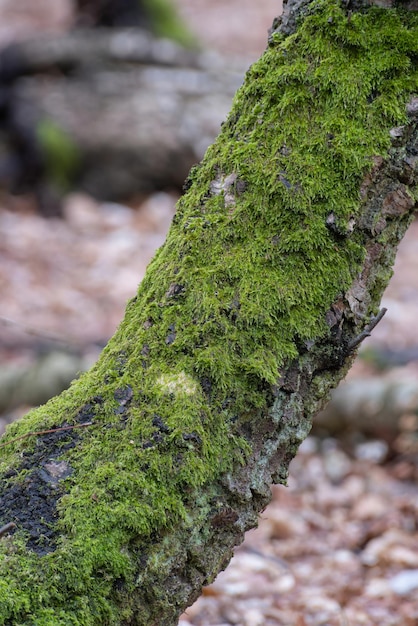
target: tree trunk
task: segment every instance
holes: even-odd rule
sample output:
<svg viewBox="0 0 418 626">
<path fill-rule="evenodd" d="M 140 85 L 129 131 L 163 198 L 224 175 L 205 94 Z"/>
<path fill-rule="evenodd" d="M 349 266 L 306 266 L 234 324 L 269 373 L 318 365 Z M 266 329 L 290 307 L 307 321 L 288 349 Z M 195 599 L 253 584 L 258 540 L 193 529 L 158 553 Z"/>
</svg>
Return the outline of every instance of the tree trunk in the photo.
<svg viewBox="0 0 418 626">
<path fill-rule="evenodd" d="M 165 245 L 158 251 L 120 327 L 94 367 L 62 394 L 9 428 L 1 446 L 0 623 L 23 626 L 96 625 L 170 625 L 230 560 L 232 551 L 269 501 L 271 483 L 286 483 L 289 462 L 311 427 L 311 420 L 353 361 L 356 348 L 374 325 L 380 297 L 389 278 L 397 245 L 410 222 L 417 198 L 418 99 L 411 97 L 418 89 L 418 14 L 371 7 L 353 13 L 333 0 L 295 5 L 300 14 L 295 35 L 288 11 L 284 29 L 272 32 L 267 52 L 250 70 L 218 139 L 190 175 Z"/>
</svg>

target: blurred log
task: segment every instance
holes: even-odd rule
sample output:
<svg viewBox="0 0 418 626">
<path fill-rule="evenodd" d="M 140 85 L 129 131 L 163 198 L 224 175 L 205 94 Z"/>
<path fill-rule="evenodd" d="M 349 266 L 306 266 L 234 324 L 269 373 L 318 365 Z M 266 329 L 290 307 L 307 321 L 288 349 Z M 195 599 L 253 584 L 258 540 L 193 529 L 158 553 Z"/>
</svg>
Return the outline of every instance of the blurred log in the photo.
<svg viewBox="0 0 418 626">
<path fill-rule="evenodd" d="M 387 376 L 353 379 L 342 383 L 332 392 L 330 401 L 324 410 L 315 417 L 313 431 L 318 434 L 323 433 L 331 434 L 335 436 L 356 432 L 364 435 L 392 440 L 404 429 L 402 418 L 411 415 L 418 415 L 418 382 L 413 375 L 391 374 Z"/>
<path fill-rule="evenodd" d="M 403 366 L 414 361 L 418 361 L 418 346 L 414 345 L 401 349 L 396 349 L 396 347 L 373 346 L 362 350 L 361 355 L 362 360 L 369 364 L 376 369 L 380 371 L 384 371 L 396 367 Z"/>
<path fill-rule="evenodd" d="M 39 38 L 10 46 L 0 54 L 0 95 L 3 102 L 3 130 L 8 148 L 0 163 L 0 182 L 13 191 L 24 191 L 34 186 L 47 185 L 58 194 L 74 187 L 92 194 L 95 198 L 120 201 L 144 192 L 165 188 L 180 188 L 190 166 L 199 160 L 217 132 L 228 111 L 232 97 L 242 80 L 243 71 L 226 67 L 221 59 L 206 53 L 191 52 L 167 40 L 159 40 L 139 29 L 96 29 L 70 33 L 62 37 L 52 36 Z"/>
<path fill-rule="evenodd" d="M 0 413 L 12 410 L 20 406 L 36 406 L 45 402 L 52 397 L 68 387 L 77 374 L 85 370 L 89 364 L 87 359 L 77 354 L 55 350 L 39 357 L 34 363 L 24 366 L 0 367 Z"/>
</svg>

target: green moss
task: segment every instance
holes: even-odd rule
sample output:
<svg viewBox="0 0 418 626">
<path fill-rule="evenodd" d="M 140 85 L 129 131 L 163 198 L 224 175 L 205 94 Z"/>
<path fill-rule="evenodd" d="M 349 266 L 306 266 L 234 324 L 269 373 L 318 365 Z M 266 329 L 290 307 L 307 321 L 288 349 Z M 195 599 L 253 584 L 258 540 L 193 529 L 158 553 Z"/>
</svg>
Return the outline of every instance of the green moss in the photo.
<svg viewBox="0 0 418 626">
<path fill-rule="evenodd" d="M 348 17 L 338 4 L 329 0 L 320 2 L 294 35 L 284 38 L 276 34 L 262 59 L 252 67 L 215 144 L 208 151 L 202 165 L 193 169 L 166 242 L 150 265 L 136 297 L 128 304 L 125 319 L 93 369 L 74 383 L 71 389 L 8 429 L 8 439 L 66 423 L 79 423 L 81 414 L 93 424 L 79 429 L 73 446 L 60 456 L 75 470 L 65 481 L 67 493 L 58 501 L 60 541 L 55 551 L 40 557 L 25 548 L 26 534 L 19 530 L 13 538 L 0 541 L 0 625 L 11 621 L 22 626 L 118 624 L 132 616 L 143 579 L 163 580 L 170 567 L 170 546 L 165 534 L 177 523 L 179 538 L 173 549 L 181 550 L 181 533 L 194 539 L 198 555 L 200 530 L 216 497 L 216 483 L 222 475 L 244 462 L 249 449 L 244 426 L 256 428 L 268 412 L 280 366 L 297 356 L 300 344 L 326 335 L 325 313 L 356 277 L 365 253 L 360 231 L 349 229 L 360 210 L 359 186 L 375 155 L 385 155 L 390 147 L 388 130 L 405 122 L 404 106 L 410 93 L 418 90 L 418 15 L 375 9 Z M 30 437 L 1 448 L 0 471 L 21 464 L 20 450 L 35 453 L 43 439 Z M 137 624 L 157 623 L 158 608 L 171 601 L 159 586 Z M 336 227 L 328 228 L 331 213 Z M 118 595 L 116 580 L 125 591 Z"/>
<path fill-rule="evenodd" d="M 47 175 L 50 181 L 62 192 L 68 191 L 72 184 L 80 166 L 80 153 L 75 143 L 66 132 L 50 119 L 45 118 L 38 123 L 37 128 L 37 137 L 45 158 Z"/>
<path fill-rule="evenodd" d="M 171 1 L 169 0 L 142 0 L 150 16 L 152 23 L 152 27 L 156 35 L 162 37 L 169 38 L 186 47 L 196 47 L 197 43 L 196 39 L 179 17 Z"/>
</svg>

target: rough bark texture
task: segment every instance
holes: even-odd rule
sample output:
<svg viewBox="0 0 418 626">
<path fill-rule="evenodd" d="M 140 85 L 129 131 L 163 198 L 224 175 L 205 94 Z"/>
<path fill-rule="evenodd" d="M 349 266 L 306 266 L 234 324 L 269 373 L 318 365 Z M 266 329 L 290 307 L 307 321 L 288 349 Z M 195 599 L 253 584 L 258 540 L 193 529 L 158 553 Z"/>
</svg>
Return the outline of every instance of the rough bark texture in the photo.
<svg viewBox="0 0 418 626">
<path fill-rule="evenodd" d="M 192 170 L 166 242 L 151 263 L 119 329 L 94 368 L 64 393 L 8 429 L 1 450 L 1 523 L 7 525 L 0 542 L 0 624 L 28 626 L 101 625 L 175 625 L 179 614 L 229 561 L 232 551 L 269 501 L 271 482 L 286 483 L 289 462 L 310 428 L 312 418 L 353 361 L 358 335 L 368 329 L 390 275 L 396 248 L 411 219 L 417 198 L 418 106 L 417 94 L 418 22 L 416 14 L 372 8 L 353 15 L 333 0 L 322 0 L 310 6 L 294 34 L 273 33 L 266 53 L 249 71 L 221 133 L 200 166 Z"/>
</svg>

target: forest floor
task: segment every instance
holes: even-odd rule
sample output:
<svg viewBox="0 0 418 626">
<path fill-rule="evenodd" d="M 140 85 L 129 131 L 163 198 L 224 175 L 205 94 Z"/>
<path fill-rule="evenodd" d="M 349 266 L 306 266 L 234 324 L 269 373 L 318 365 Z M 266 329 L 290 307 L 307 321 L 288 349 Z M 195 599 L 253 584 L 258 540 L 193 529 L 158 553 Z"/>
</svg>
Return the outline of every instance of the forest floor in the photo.
<svg viewBox="0 0 418 626">
<path fill-rule="evenodd" d="M 360 438 L 355 446 L 336 438 L 309 436 L 292 463 L 288 487 L 274 486 L 272 502 L 260 517 L 259 528 L 249 532 L 226 570 L 181 617 L 180 626 L 212 626 L 418 626 L 418 443 L 409 437 L 409 447 L 401 446 L 400 437 L 390 440 Z M 31 198 L 0 198 L 0 358 L 2 367 L 27 364 L 45 342 L 65 344 L 76 349 L 87 346 L 92 360 L 122 318 L 126 300 L 131 297 L 157 247 L 162 244 L 174 212 L 176 193 L 156 193 L 131 206 L 101 203 L 79 192 L 66 197 L 62 218 L 45 219 L 38 214 Z M 184 16 L 205 43 L 225 54 L 252 60 L 261 53 L 272 18 L 280 9 L 276 0 L 264 0 L 263 4 L 240 0 L 176 0 Z M 394 276 L 383 300 L 388 312 L 367 344 L 398 350 L 418 346 L 418 222 L 413 224 L 402 243 L 396 263 Z M 350 378 L 380 375 L 359 361 L 350 374 Z M 416 361 L 397 369 L 396 376 L 418 376 Z M 403 416 L 406 429 L 417 430 L 417 414 Z M 13 416 L 21 415 L 28 407 L 19 407 Z"/>
</svg>

